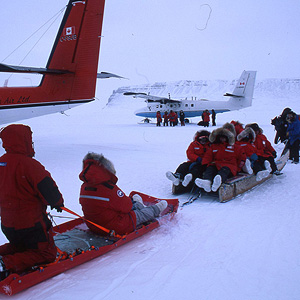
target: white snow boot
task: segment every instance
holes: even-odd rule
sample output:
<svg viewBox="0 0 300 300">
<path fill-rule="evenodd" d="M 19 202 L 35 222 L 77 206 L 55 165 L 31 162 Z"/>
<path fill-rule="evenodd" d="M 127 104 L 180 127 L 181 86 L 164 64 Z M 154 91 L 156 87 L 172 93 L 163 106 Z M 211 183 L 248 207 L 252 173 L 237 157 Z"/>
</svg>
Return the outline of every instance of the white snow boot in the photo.
<svg viewBox="0 0 300 300">
<path fill-rule="evenodd" d="M 181 180 L 180 181 L 180 176 L 179 174 L 175 174 L 169 171 L 167 172 L 166 173 L 166 177 L 173 182 L 174 185 L 177 186 L 179 185 Z"/>
<path fill-rule="evenodd" d="M 249 174 L 253 174 L 253 171 L 251 167 L 251 163 L 249 159 L 246 159 L 245 163 L 242 169 L 245 173 Z"/>
<path fill-rule="evenodd" d="M 135 202 L 137 202 L 141 204 L 145 207 L 146 207 L 143 202 L 143 201 L 142 197 L 138 194 L 134 194 L 132 197 L 132 200 Z"/>
<path fill-rule="evenodd" d="M 262 170 L 264 171 L 259 171 L 256 175 L 256 181 L 258 181 L 258 182 L 265 178 L 269 176 L 270 172 L 267 170 Z"/>
<path fill-rule="evenodd" d="M 211 188 L 213 192 L 216 192 L 219 188 L 222 183 L 222 179 L 220 175 L 216 175 L 214 178 L 213 183 Z"/>
<path fill-rule="evenodd" d="M 199 187 L 204 189 L 207 192 L 211 192 L 211 182 L 210 180 L 206 180 L 198 178 L 195 179 L 195 184 Z"/>
<path fill-rule="evenodd" d="M 190 173 L 188 173 L 184 178 L 182 182 L 182 184 L 184 187 L 188 186 L 188 184 L 192 181 L 193 175 Z"/>
<path fill-rule="evenodd" d="M 161 201 L 156 204 L 155 204 L 158 208 L 160 212 L 160 214 L 167 208 L 168 204 L 169 203 L 165 200 L 161 200 Z"/>
<path fill-rule="evenodd" d="M 268 172 L 269 170 L 269 174 L 272 170 L 272 169 L 269 161 L 265 160 L 264 163 L 265 168 Z"/>
</svg>

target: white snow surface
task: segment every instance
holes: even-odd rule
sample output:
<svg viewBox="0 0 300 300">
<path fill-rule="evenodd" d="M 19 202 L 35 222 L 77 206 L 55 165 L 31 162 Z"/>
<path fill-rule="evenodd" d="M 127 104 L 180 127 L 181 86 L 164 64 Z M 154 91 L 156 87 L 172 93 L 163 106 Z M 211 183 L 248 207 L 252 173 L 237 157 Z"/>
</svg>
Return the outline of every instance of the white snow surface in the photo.
<svg viewBox="0 0 300 300">
<path fill-rule="evenodd" d="M 132 299 L 157 300 L 164 299 L 253 300 L 300 299 L 300 226 L 299 175 L 300 165 L 294 165 L 289 162 L 284 169 L 284 174 L 277 177 L 223 205 L 212 198 L 204 197 L 180 209 L 174 219 L 162 225 L 153 231 L 107 254 L 61 274 L 16 295 L 12 299 L 81 299 L 127 300 Z M 108 105 L 99 100 L 67 111 L 67 115 L 56 114 L 19 122 L 31 126 L 36 150 L 36 157 L 51 173 L 64 196 L 65 206 L 81 214 L 81 208 L 78 199 L 81 182 L 77 177 L 81 170 L 83 157 L 89 151 L 102 153 L 114 162 L 119 180 L 118 184 L 125 193 L 136 190 L 161 198 L 173 198 L 170 181 L 165 176 L 166 170 L 174 171 L 179 164 L 187 159 L 185 152 L 196 131 L 202 128 L 196 125 L 200 118 L 193 119 L 191 124 L 184 127 L 157 127 L 153 124 L 137 124 L 141 119 L 134 116 L 133 111 L 144 105 L 144 101 L 121 96 L 122 88 L 111 96 Z M 300 91 L 299 80 L 292 79 L 270 80 L 257 82 L 252 107 L 217 115 L 217 128 L 228 121 L 237 120 L 243 123 L 258 122 L 272 143 L 274 139 L 274 128 L 270 123 L 270 119 L 280 114 L 286 106 L 300 113 Z M 171 84 L 162 83 L 173 96 L 194 96 L 205 98 L 231 91 L 232 81 L 208 81 L 204 95 L 196 95 L 185 87 L 176 92 Z M 179 195 L 180 204 L 185 202 L 190 195 Z M 274 146 L 279 155 L 283 148 L 282 144 Z M 69 219 L 54 218 L 58 224 Z M 1 233 L 0 242 L 5 243 L 5 237 Z M 64 212 L 61 216 L 71 217 Z M 60 215 L 53 210 L 53 215 Z M 7 299 L 3 294 L 0 299 Z M 0 156 L 4 153 L 1 147 Z"/>
</svg>

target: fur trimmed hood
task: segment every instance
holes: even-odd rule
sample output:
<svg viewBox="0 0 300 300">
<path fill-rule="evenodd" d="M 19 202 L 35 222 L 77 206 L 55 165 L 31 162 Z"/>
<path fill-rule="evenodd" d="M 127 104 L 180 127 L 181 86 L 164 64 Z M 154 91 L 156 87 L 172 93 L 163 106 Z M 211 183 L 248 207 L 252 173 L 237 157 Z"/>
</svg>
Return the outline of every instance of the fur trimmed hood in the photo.
<svg viewBox="0 0 300 300">
<path fill-rule="evenodd" d="M 237 136 L 237 140 L 240 141 L 246 138 L 249 138 L 249 141 L 254 142 L 256 137 L 256 135 L 254 131 L 251 127 L 247 127 Z"/>
<path fill-rule="evenodd" d="M 209 141 L 212 143 L 219 143 L 218 138 L 218 136 L 226 136 L 228 139 L 228 144 L 230 145 L 234 145 L 235 141 L 235 137 L 233 133 L 229 130 L 222 127 L 214 130 L 213 130 L 209 137 Z"/>
<path fill-rule="evenodd" d="M 111 173 L 115 175 L 116 173 L 116 171 L 112 162 L 103 156 L 103 154 L 99 154 L 92 152 L 88 152 L 90 153 L 86 154 L 83 160 L 83 164 L 84 162 L 84 161 L 92 159 L 93 160 L 97 161 L 99 165 L 101 165 Z"/>
<path fill-rule="evenodd" d="M 119 179 L 115 176 L 116 172 L 113 164 L 110 160 L 106 159 L 103 155 L 91 152 L 86 155 L 83 160 L 83 169 L 79 176 L 82 181 L 91 185 L 95 185 L 107 182 L 111 184 L 116 184 L 117 180 Z"/>
<path fill-rule="evenodd" d="M 223 128 L 229 130 L 232 134 L 233 132 L 233 134 L 235 138 L 237 134 L 236 131 L 235 127 L 232 123 L 228 123 L 228 122 L 226 123 L 222 126 Z"/>
<path fill-rule="evenodd" d="M 248 124 L 244 127 L 247 128 L 249 127 L 253 129 L 255 133 L 263 133 L 262 127 L 261 129 L 257 123 L 251 123 L 249 124 Z"/>
<path fill-rule="evenodd" d="M 194 136 L 194 141 L 197 141 L 199 137 L 204 136 L 206 136 L 208 138 L 210 134 L 210 132 L 206 130 L 200 130 L 196 132 Z"/>
</svg>

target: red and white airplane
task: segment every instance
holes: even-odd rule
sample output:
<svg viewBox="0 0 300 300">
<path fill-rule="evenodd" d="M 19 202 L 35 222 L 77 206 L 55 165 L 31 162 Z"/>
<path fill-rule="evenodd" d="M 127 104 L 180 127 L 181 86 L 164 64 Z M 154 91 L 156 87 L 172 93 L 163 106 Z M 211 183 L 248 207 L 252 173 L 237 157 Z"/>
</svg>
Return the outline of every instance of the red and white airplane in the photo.
<svg viewBox="0 0 300 300">
<path fill-rule="evenodd" d="M 43 75 L 39 86 L 33 87 L 0 87 L 0 124 L 4 124 L 14 122 L 20 120 L 57 112 L 62 112 L 75 106 L 95 100 L 96 78 L 121 77 L 110 73 L 97 73 L 100 45 L 105 0 L 87 0 L 83 1 L 69 0 L 67 7 L 46 66 L 45 68 L 24 67 L 0 64 L 0 72 L 19 73 L 38 73 Z"/>
</svg>

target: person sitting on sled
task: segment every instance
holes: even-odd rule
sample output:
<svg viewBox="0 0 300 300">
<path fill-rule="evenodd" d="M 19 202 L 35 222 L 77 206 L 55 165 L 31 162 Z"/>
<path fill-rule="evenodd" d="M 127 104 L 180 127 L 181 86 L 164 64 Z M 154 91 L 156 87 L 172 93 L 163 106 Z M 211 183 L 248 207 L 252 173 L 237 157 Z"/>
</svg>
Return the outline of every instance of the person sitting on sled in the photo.
<svg viewBox="0 0 300 300">
<path fill-rule="evenodd" d="M 237 173 L 242 172 L 249 173 L 247 174 L 253 173 L 253 170 L 251 168 L 251 164 L 249 160 L 247 160 L 246 154 L 244 150 L 236 140 L 238 132 L 240 132 L 240 131 L 242 127 L 239 126 L 242 124 L 237 121 L 231 121 L 229 124 L 228 122 L 223 125 L 222 128 L 229 130 L 234 135 L 236 152 L 239 153 L 238 155 L 240 159 L 239 163 L 238 161 L 238 166 Z"/>
<path fill-rule="evenodd" d="M 53 262 L 56 258 L 57 250 L 51 233 L 49 232 L 52 226 L 51 221 L 48 219 L 46 209 L 48 204 L 61 213 L 63 204 L 63 198 L 49 172 L 45 170 L 44 166 L 33 158 L 35 154 L 32 141 L 32 132 L 29 126 L 18 124 L 13 124 L 3 128 L 0 132 L 0 137 L 2 140 L 2 146 L 7 152 L 0 157 L 0 196 L 1 224 L 2 230 L 9 242 L 0 246 L 0 275 L 2 280 L 11 273 L 20 273 L 34 266 Z"/>
<path fill-rule="evenodd" d="M 210 134 L 209 139 L 212 144 L 208 150 L 205 154 L 202 160 L 202 164 L 208 165 L 203 175 L 203 179 L 199 178 L 195 179 L 195 183 L 198 187 L 202 188 L 207 192 L 215 192 L 219 189 L 220 185 L 224 182 L 229 178 L 236 175 L 238 170 L 239 164 L 243 163 L 242 159 L 246 156 L 241 157 L 241 149 L 235 145 L 235 141 L 234 134 L 229 130 L 221 127 L 215 130 Z"/>
<path fill-rule="evenodd" d="M 250 127 L 246 127 L 237 137 L 237 142 L 235 142 L 241 146 L 244 150 L 243 150 L 246 154 L 247 159 L 247 163 L 249 161 L 251 165 L 250 164 L 250 169 L 251 171 L 243 169 L 246 173 L 252 174 L 253 173 L 253 171 L 256 176 L 256 181 L 260 181 L 265 178 L 270 174 L 271 170 L 270 163 L 266 160 L 263 166 L 258 158 L 257 151 L 255 144 L 254 144 L 256 136 L 254 130 Z M 246 167 L 246 163 L 245 166 L 243 167 Z"/>
<path fill-rule="evenodd" d="M 195 178 L 201 177 L 206 167 L 206 166 L 202 164 L 202 159 L 207 150 L 210 146 L 209 139 L 210 132 L 205 130 L 201 130 L 196 132 L 194 136 L 193 142 L 191 142 L 186 152 L 188 161 L 183 163 L 179 165 L 174 174 L 169 171 L 166 173 L 166 177 L 173 182 L 174 185 L 177 186 L 181 183 L 183 187 L 187 187 L 190 183 L 194 182 Z"/>
<path fill-rule="evenodd" d="M 257 151 L 258 159 L 263 166 L 266 160 L 270 162 L 271 168 L 271 174 L 277 175 L 281 175 L 282 174 L 279 170 L 278 172 L 277 166 L 275 162 L 275 158 L 277 157 L 277 154 L 275 150 L 270 143 L 267 138 L 263 133 L 263 131 L 259 126 L 257 123 L 246 124 L 245 128 L 250 127 L 253 129 L 256 135 L 256 138 L 254 143 L 257 149 Z"/>
<path fill-rule="evenodd" d="M 143 200 L 140 195 L 134 194 L 130 199 L 116 184 L 118 180 L 113 163 L 101 154 L 93 153 L 88 153 L 83 160 L 83 169 L 79 176 L 83 183 L 80 192 L 80 202 L 84 216 L 87 220 L 95 223 L 110 230 L 114 231 L 118 234 L 126 234 L 133 231 L 141 224 L 154 219 L 160 215 L 166 208 L 168 204 L 167 201 L 163 200 L 154 205 L 146 207 L 143 203 Z M 87 222 L 87 226 L 94 232 L 102 234 L 105 233 L 95 226 Z"/>
</svg>

